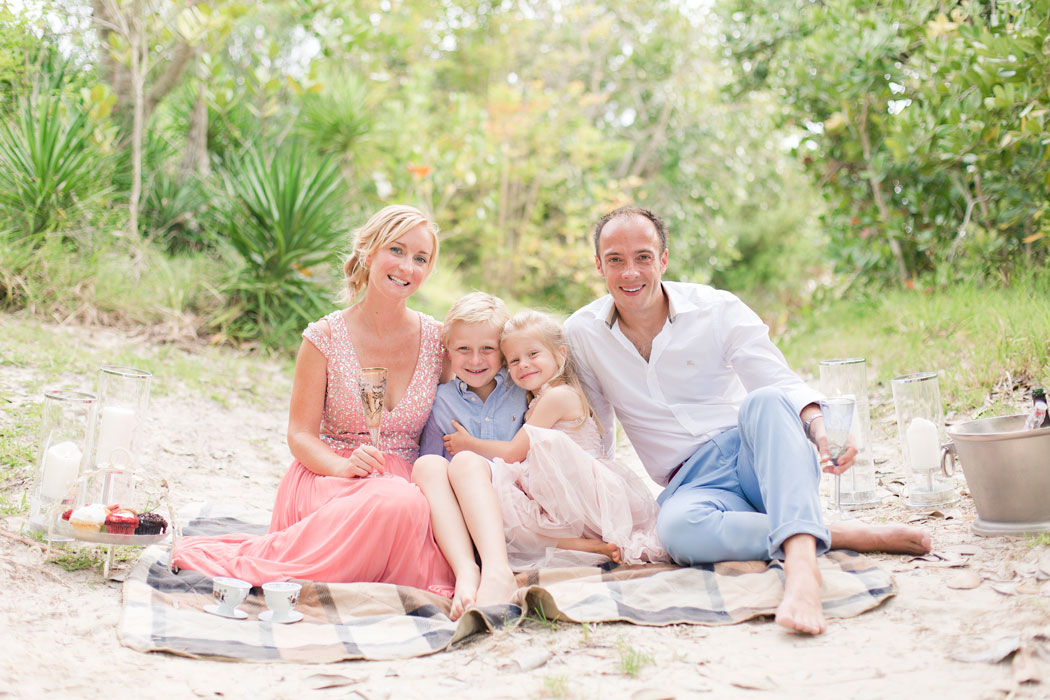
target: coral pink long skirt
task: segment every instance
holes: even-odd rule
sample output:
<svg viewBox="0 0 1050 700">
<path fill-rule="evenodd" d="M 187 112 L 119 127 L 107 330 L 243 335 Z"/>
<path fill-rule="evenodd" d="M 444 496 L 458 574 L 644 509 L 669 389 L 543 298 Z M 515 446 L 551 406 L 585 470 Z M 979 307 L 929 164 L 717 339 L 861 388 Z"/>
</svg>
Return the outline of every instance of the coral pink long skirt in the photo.
<svg viewBox="0 0 1050 700">
<path fill-rule="evenodd" d="M 426 589 L 451 597 L 455 578 L 433 537 L 429 506 L 422 492 L 410 480 L 411 465 L 401 458 L 387 454 L 386 463 L 387 475 L 367 478 L 320 477 L 295 460 L 279 485 L 268 534 L 260 536 L 237 534 L 209 537 L 186 537 L 179 541 L 172 556 L 173 565 L 215 576 L 232 576 L 256 585 L 295 578 L 327 582 L 383 582 Z"/>
</svg>

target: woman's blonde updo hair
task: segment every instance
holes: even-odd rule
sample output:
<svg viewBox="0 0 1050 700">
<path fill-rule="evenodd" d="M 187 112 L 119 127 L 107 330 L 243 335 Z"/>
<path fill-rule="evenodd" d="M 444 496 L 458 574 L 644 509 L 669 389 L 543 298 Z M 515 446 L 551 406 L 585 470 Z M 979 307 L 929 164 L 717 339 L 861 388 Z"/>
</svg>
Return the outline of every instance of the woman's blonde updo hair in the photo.
<svg viewBox="0 0 1050 700">
<path fill-rule="evenodd" d="M 600 432 L 604 432 L 604 428 L 591 407 L 579 376 L 577 365 L 567 341 L 562 325 L 551 316 L 545 313 L 530 309 L 526 309 L 517 313 L 506 322 L 500 336 L 501 346 L 505 339 L 512 335 L 522 333 L 539 340 L 554 356 L 559 363 L 557 371 L 548 383 L 559 379 L 577 392 L 580 398 L 584 412 L 593 418 Z M 566 351 L 564 359 L 561 358 L 558 347 L 564 347 Z"/>
<path fill-rule="evenodd" d="M 366 260 L 378 250 L 419 225 L 424 225 L 433 238 L 434 248 L 427 265 L 427 275 L 433 270 L 438 256 L 439 243 L 437 226 L 426 217 L 419 209 L 406 205 L 390 205 L 377 212 L 360 228 L 353 233 L 352 250 L 345 260 L 343 268 L 346 288 L 343 294 L 343 302 L 352 303 L 366 287 L 369 279 L 369 270 Z"/>
</svg>

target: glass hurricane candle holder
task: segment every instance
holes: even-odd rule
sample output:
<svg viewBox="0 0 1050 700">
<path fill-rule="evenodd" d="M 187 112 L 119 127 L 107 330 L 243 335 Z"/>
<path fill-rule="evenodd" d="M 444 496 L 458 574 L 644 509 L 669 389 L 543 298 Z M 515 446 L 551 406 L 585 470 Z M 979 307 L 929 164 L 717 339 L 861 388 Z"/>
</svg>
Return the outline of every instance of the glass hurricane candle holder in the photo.
<svg viewBox="0 0 1050 700">
<path fill-rule="evenodd" d="M 50 532 L 63 510 L 76 504 L 80 473 L 85 470 L 91 450 L 98 398 L 92 393 L 67 390 L 50 390 L 45 393 L 42 414 L 40 439 L 36 464 L 30 487 L 30 529 L 48 533 L 49 539 L 67 541 L 69 537 L 55 538 Z"/>
<path fill-rule="evenodd" d="M 941 446 L 945 444 L 943 409 L 940 398 L 937 374 L 933 372 L 923 372 L 892 378 L 891 383 L 902 450 L 908 494 L 906 505 L 919 508 L 941 505 L 953 502 L 958 498 L 953 479 L 944 472 L 941 465 Z"/>
<path fill-rule="evenodd" d="M 149 401 L 151 373 L 140 369 L 105 364 L 100 369 L 98 380 L 99 405 L 96 423 L 92 467 L 106 470 L 88 482 L 83 502 L 118 503 L 127 505 L 133 502 L 135 482 L 134 478 L 136 450 Z"/>
<path fill-rule="evenodd" d="M 858 451 L 855 464 L 841 476 L 841 507 L 849 510 L 873 507 L 879 503 L 876 487 L 876 476 L 870 440 L 870 409 L 867 388 L 866 363 L 864 358 L 823 359 L 819 364 L 821 389 L 826 396 L 853 396 L 856 402 L 851 434 Z M 833 502 L 834 498 L 833 492 L 828 499 Z"/>
</svg>

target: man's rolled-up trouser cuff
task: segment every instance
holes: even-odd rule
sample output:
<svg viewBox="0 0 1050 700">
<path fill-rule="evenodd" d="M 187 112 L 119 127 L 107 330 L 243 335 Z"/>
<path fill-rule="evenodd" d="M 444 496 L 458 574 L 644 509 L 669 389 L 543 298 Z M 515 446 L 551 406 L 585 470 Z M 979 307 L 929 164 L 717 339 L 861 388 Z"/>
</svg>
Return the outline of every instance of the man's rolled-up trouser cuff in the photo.
<svg viewBox="0 0 1050 700">
<path fill-rule="evenodd" d="M 784 560 L 783 543 L 791 537 L 800 534 L 807 534 L 813 536 L 816 541 L 816 553 L 819 557 L 830 549 L 830 531 L 821 524 L 803 521 L 793 521 L 780 526 L 769 535 L 768 544 L 770 559 Z"/>
</svg>

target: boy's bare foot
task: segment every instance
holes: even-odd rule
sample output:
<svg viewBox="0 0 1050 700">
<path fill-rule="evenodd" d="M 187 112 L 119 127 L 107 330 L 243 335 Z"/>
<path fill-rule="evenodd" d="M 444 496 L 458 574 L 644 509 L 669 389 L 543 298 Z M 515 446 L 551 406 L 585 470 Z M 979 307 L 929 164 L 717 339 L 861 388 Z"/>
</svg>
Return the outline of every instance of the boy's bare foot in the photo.
<svg viewBox="0 0 1050 700">
<path fill-rule="evenodd" d="M 456 579 L 453 599 L 449 616 L 451 620 L 455 621 L 468 609 L 474 605 L 481 579 L 481 573 L 479 567 L 475 566 L 469 570 L 458 575 Z"/>
<path fill-rule="evenodd" d="M 509 568 L 490 567 L 482 568 L 480 581 L 475 600 L 475 604 L 480 607 L 492 605 L 505 605 L 511 603 L 518 588 L 514 575 Z"/>
<path fill-rule="evenodd" d="M 776 623 L 792 631 L 810 634 L 822 634 L 826 629 L 826 623 L 823 612 L 820 592 L 822 580 L 815 558 L 812 562 L 802 561 L 796 562 L 784 561 L 785 574 L 784 595 L 775 612 Z"/>
<path fill-rule="evenodd" d="M 581 537 L 577 538 L 565 538 L 558 540 L 557 544 L 558 548 L 572 550 L 587 552 L 609 557 L 613 562 L 620 563 L 622 559 L 622 554 L 620 549 L 617 545 L 605 542 L 599 539 Z"/>
<path fill-rule="evenodd" d="M 879 552 L 920 555 L 928 553 L 931 549 L 931 538 L 924 529 L 897 524 L 872 525 L 856 520 L 844 520 L 827 524 L 831 533 L 831 549 L 848 549 L 859 552 Z"/>
</svg>

